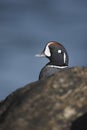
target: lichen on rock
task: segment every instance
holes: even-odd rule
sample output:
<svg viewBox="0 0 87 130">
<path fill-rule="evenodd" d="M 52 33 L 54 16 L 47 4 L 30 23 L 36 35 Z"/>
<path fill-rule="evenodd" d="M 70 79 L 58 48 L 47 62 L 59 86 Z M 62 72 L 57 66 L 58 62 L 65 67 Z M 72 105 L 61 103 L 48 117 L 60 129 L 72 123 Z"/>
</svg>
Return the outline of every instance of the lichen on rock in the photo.
<svg viewBox="0 0 87 130">
<path fill-rule="evenodd" d="M 43 80 L 37 81 L 33 83 L 27 85 L 17 90 L 8 96 L 5 100 L 0 103 L 0 130 L 51 130 L 78 130 L 76 129 L 83 130 L 87 130 L 87 79 L 87 68 L 85 67 L 74 67 L 67 69 L 51 76 Z"/>
</svg>

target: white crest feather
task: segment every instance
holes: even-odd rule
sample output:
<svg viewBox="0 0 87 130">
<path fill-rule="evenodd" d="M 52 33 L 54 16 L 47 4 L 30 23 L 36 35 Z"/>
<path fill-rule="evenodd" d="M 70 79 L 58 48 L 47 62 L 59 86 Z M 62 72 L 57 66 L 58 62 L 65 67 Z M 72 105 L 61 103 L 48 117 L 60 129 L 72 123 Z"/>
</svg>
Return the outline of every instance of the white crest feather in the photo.
<svg viewBox="0 0 87 130">
<path fill-rule="evenodd" d="M 50 49 L 49 48 L 49 44 L 47 44 L 47 45 L 44 52 L 46 56 L 50 57 L 51 55 Z"/>
</svg>

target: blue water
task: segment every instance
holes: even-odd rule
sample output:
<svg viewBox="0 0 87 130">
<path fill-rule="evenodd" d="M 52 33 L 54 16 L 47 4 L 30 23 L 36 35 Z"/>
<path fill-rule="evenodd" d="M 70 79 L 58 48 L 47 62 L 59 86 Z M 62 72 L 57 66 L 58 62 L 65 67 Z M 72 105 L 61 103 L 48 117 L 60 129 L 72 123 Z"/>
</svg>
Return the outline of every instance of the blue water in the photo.
<svg viewBox="0 0 87 130">
<path fill-rule="evenodd" d="M 39 52 L 41 52 L 47 42 L 53 40 L 61 42 L 65 47 L 67 50 L 69 54 L 70 60 L 70 66 L 87 66 L 87 62 L 86 58 L 87 54 L 87 1 L 85 0 L 72 0 L 74 1 L 66 0 L 48 0 L 50 1 L 44 0 L 14 0 L 16 1 L 8 0 L 0 0 L 0 99 L 4 98 L 14 90 L 38 79 L 38 77 L 40 70 L 48 61 L 47 59 L 43 58 L 44 59 L 36 58 L 34 55 Z"/>
</svg>

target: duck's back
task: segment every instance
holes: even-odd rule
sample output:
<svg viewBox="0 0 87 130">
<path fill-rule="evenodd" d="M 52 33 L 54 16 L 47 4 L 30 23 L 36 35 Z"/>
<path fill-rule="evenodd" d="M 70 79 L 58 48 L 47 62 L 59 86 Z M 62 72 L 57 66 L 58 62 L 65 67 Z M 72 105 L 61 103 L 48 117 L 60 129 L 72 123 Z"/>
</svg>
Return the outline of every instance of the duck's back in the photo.
<svg viewBox="0 0 87 130">
<path fill-rule="evenodd" d="M 39 75 L 39 80 L 42 79 L 43 79 L 50 76 L 54 74 L 67 68 L 68 67 L 63 68 L 59 68 L 47 66 L 46 66 L 44 67 L 43 67 Z"/>
</svg>

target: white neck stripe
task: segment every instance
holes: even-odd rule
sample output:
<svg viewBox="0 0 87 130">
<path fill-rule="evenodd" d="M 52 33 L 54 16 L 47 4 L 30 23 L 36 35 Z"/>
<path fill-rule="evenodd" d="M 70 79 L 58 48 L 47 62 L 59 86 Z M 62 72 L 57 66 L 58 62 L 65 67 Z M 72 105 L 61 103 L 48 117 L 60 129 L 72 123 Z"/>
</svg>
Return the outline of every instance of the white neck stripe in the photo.
<svg viewBox="0 0 87 130">
<path fill-rule="evenodd" d="M 62 69 L 63 68 L 67 68 L 69 66 L 59 66 L 51 65 L 47 65 L 47 67 L 57 68 Z"/>
</svg>

